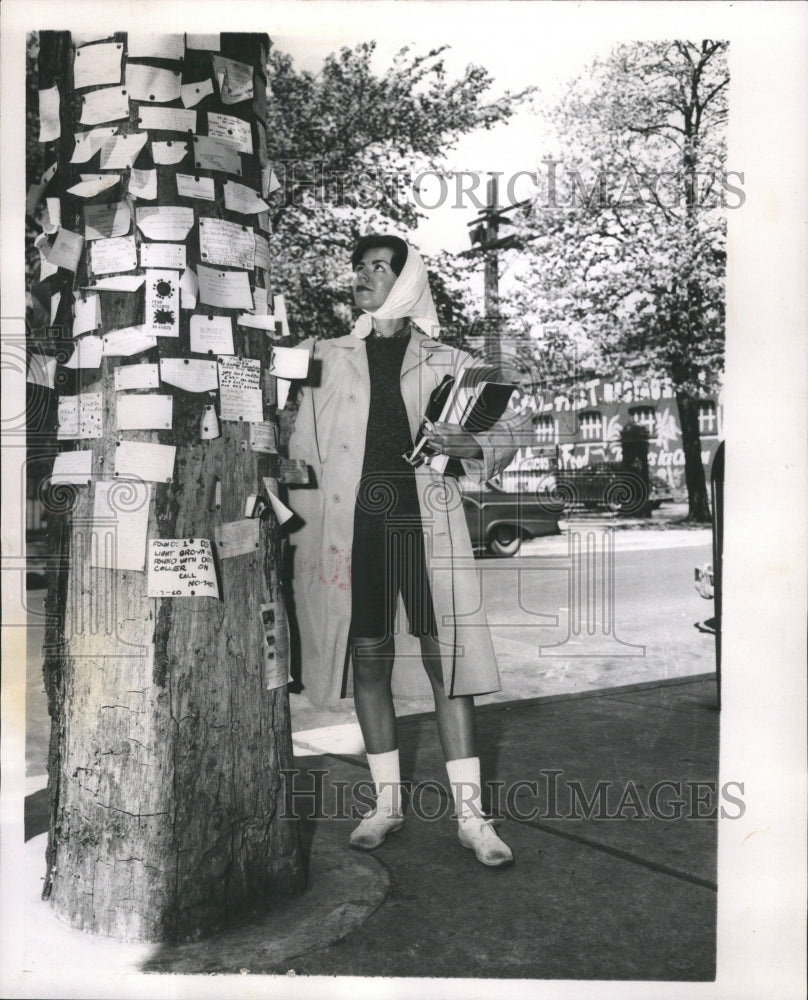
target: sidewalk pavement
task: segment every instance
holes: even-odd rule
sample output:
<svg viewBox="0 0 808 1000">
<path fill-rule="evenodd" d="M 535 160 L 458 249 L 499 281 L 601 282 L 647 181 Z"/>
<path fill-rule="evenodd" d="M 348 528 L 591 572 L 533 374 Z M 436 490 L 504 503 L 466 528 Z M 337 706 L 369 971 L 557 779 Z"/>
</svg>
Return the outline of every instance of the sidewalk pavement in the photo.
<svg viewBox="0 0 808 1000">
<path fill-rule="evenodd" d="M 715 974 L 716 924 L 716 785 L 718 773 L 718 717 L 714 674 L 483 706 L 477 712 L 478 742 L 488 789 L 497 796 L 487 804 L 504 816 L 499 831 L 515 852 L 515 865 L 498 871 L 485 868 L 457 843 L 448 785 L 432 713 L 399 719 L 402 777 L 414 784 L 405 827 L 371 855 L 350 850 L 347 841 L 355 820 L 332 818 L 341 781 L 350 811 L 355 783 L 369 777 L 363 756 L 335 751 L 297 758 L 295 783 L 308 876 L 307 893 L 260 922 L 203 941 L 174 946 L 122 946 L 57 926 L 45 903 L 30 902 L 29 925 L 37 928 L 28 967 L 41 972 L 63 948 L 73 964 L 92 961 L 94 972 L 217 973 L 470 978 L 709 981 Z M 46 821 L 44 790 L 26 799 L 26 827 L 30 850 L 41 859 Z M 309 795 L 317 771 L 324 772 L 316 810 Z M 591 816 L 575 796 L 578 788 L 592 804 Z"/>
</svg>

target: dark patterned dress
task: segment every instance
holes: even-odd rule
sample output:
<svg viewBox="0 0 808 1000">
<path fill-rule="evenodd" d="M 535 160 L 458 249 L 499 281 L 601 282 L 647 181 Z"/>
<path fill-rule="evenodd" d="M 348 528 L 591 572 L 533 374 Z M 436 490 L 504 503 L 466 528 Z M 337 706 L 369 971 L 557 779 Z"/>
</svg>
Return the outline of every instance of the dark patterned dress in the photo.
<svg viewBox="0 0 808 1000">
<path fill-rule="evenodd" d="M 401 333 L 387 338 L 370 335 L 366 341 L 370 383 L 370 402 L 362 476 L 357 495 L 352 556 L 352 636 L 359 638 L 386 638 L 393 634 L 398 597 L 401 592 L 407 613 L 410 633 L 417 636 L 437 634 L 424 553 L 424 538 L 414 469 L 402 457 L 413 445 L 400 385 L 402 362 L 411 335 L 408 325 Z"/>
</svg>

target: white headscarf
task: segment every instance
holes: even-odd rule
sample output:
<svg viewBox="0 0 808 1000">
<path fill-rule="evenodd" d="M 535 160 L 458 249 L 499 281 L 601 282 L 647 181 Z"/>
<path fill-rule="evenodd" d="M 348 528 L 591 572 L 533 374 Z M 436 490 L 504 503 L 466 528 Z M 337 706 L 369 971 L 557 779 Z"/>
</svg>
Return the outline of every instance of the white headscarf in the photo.
<svg viewBox="0 0 808 1000">
<path fill-rule="evenodd" d="M 372 318 L 385 319 L 395 319 L 409 317 L 428 337 L 436 337 L 439 325 L 436 310 L 429 286 L 426 267 L 418 252 L 408 244 L 407 258 L 403 268 L 384 303 L 376 310 L 364 312 L 357 320 L 352 331 L 355 337 L 365 339 L 372 332 Z"/>
</svg>

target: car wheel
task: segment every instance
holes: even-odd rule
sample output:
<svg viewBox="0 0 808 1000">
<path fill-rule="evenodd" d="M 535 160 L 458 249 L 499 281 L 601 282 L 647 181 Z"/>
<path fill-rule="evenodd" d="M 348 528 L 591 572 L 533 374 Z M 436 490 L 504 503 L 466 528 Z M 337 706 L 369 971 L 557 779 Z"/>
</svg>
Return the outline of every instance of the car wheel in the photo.
<svg viewBox="0 0 808 1000">
<path fill-rule="evenodd" d="M 489 551 L 494 554 L 500 556 L 514 556 L 520 547 L 522 539 L 516 528 L 506 525 L 501 525 L 494 528 L 489 537 L 488 542 Z"/>
</svg>

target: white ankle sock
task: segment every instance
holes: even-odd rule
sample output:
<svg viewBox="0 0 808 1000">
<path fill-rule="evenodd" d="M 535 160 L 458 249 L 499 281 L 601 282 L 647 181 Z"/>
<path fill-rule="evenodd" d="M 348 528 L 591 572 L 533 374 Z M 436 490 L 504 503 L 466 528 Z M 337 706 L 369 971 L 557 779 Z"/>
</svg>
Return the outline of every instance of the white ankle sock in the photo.
<svg viewBox="0 0 808 1000">
<path fill-rule="evenodd" d="M 481 774 L 479 757 L 471 757 L 446 761 L 446 767 L 455 803 L 455 811 L 458 819 L 481 818 L 483 814 L 481 795 Z"/>
<path fill-rule="evenodd" d="M 376 790 L 377 800 L 377 811 L 389 814 L 402 812 L 401 799 L 399 749 L 379 754 L 367 753 L 367 760 Z"/>
</svg>

